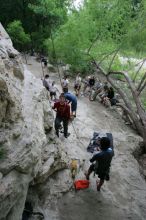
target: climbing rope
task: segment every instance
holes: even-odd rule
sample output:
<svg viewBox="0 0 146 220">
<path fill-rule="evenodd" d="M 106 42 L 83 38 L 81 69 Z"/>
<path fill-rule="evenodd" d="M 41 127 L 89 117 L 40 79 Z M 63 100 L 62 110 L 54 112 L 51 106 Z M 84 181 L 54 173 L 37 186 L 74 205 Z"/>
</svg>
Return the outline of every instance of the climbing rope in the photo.
<svg viewBox="0 0 146 220">
<path fill-rule="evenodd" d="M 62 89 L 61 76 L 58 63 L 57 61 L 57 57 L 55 47 L 53 38 L 52 33 L 51 31 L 51 39 L 52 43 L 53 51 L 55 57 L 55 61 L 57 66 L 57 71 L 59 78 L 61 87 Z M 77 139 L 78 139 L 82 146 L 83 145 L 84 147 L 84 145 L 81 141 L 78 135 L 74 125 L 72 120 L 71 123 L 72 126 Z M 49 94 L 48 96 L 49 104 L 50 106 L 53 118 L 53 120 L 55 120 L 54 113 L 52 109 L 50 98 Z M 42 61 L 41 64 L 41 66 L 43 78 L 44 78 L 44 70 L 42 65 Z M 59 90 L 58 91 L 59 93 Z"/>
</svg>

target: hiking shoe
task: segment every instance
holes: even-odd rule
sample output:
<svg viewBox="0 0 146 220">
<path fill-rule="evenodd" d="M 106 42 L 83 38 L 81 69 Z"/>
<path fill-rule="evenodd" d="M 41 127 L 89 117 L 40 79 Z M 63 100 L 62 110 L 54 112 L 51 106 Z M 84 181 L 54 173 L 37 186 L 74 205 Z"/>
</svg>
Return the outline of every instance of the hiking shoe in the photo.
<svg viewBox="0 0 146 220">
<path fill-rule="evenodd" d="M 59 138 L 59 133 L 60 132 L 56 131 L 56 134 Z"/>
<path fill-rule="evenodd" d="M 84 174 L 87 180 L 89 180 L 89 176 L 87 170 Z"/>
<path fill-rule="evenodd" d="M 100 189 L 97 185 L 97 191 L 101 192 L 100 191 Z"/>
<path fill-rule="evenodd" d="M 64 134 L 64 137 L 67 138 L 69 137 L 70 133 L 67 133 L 67 135 Z"/>
<path fill-rule="evenodd" d="M 99 183 L 100 182 L 96 181 L 97 189 L 97 191 L 100 191 Z"/>
<path fill-rule="evenodd" d="M 110 179 L 110 177 L 108 173 L 105 178 L 106 181 L 109 181 Z"/>
</svg>

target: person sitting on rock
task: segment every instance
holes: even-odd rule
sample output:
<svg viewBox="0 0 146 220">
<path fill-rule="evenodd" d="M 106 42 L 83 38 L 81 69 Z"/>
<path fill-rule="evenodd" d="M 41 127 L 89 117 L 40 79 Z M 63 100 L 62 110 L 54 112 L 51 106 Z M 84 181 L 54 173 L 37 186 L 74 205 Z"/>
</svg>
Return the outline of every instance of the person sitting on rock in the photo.
<svg viewBox="0 0 146 220">
<path fill-rule="evenodd" d="M 68 103 L 71 103 L 71 110 L 72 116 L 76 117 L 77 104 L 77 100 L 76 96 L 69 92 L 68 93 L 68 88 L 64 88 L 63 90 L 65 98 L 66 98 L 67 101 L 68 99 Z"/>
<path fill-rule="evenodd" d="M 104 98 L 107 97 L 109 89 L 108 83 L 106 82 L 104 82 L 103 88 L 101 92 L 98 94 L 101 99 L 101 103 L 105 102 L 104 101 Z"/>
<path fill-rule="evenodd" d="M 92 101 L 95 101 L 98 94 L 102 92 L 103 86 L 103 85 L 100 80 L 98 80 L 93 88 L 94 93 L 93 91 L 91 94 L 90 100 Z M 92 95 L 92 93 L 93 93 L 93 94 Z"/>
<path fill-rule="evenodd" d="M 86 77 L 83 81 L 84 86 L 83 87 L 83 91 L 82 95 L 85 95 L 86 91 L 89 86 L 89 81 L 91 76 L 86 76 Z"/>
<path fill-rule="evenodd" d="M 87 172 L 85 172 L 86 179 L 89 180 L 89 178 L 90 174 L 94 171 L 98 176 L 98 177 L 100 180 L 96 182 L 97 184 L 97 191 L 100 191 L 101 186 L 104 184 L 104 180 L 109 180 L 109 174 L 111 162 L 114 155 L 112 148 L 110 148 L 110 139 L 107 137 L 102 137 L 100 141 L 100 148 L 101 150 L 93 156 L 90 160 L 91 164 Z M 97 163 L 94 163 L 95 162 Z"/>
<path fill-rule="evenodd" d="M 56 110 L 55 126 L 56 134 L 59 138 L 59 130 L 61 126 L 61 122 L 63 122 L 64 133 L 64 137 L 67 138 L 68 136 L 68 125 L 70 118 L 70 106 L 66 101 L 65 97 L 63 93 L 62 92 L 59 98 L 59 101 L 55 102 L 53 107 L 51 107 L 55 110 Z"/>
<path fill-rule="evenodd" d="M 48 74 L 46 74 L 43 80 L 43 84 L 45 88 L 49 91 L 50 89 L 51 82 Z"/>
<path fill-rule="evenodd" d="M 112 87 L 109 87 L 107 90 L 107 92 L 105 96 L 103 98 L 102 102 L 106 107 L 107 105 L 108 102 L 110 106 L 112 103 L 112 101 L 114 97 L 114 91 Z"/>
<path fill-rule="evenodd" d="M 95 84 L 95 77 L 93 76 L 91 76 L 89 80 L 89 84 L 90 90 Z"/>
</svg>

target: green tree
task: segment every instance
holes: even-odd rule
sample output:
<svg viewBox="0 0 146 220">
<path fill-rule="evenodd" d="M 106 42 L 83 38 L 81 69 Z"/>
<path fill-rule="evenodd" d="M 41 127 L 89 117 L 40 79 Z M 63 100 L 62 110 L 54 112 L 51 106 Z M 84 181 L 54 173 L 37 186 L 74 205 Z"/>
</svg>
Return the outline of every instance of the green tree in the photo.
<svg viewBox="0 0 146 220">
<path fill-rule="evenodd" d="M 63 25 L 62 25 L 60 29 L 55 32 L 53 36 L 55 44 L 55 47 L 58 57 L 63 60 L 63 61 L 72 65 L 73 69 L 84 71 L 89 71 L 90 62 L 91 58 L 87 56 L 88 52 L 97 59 L 102 58 L 103 54 L 109 53 L 114 50 L 121 45 L 126 34 L 127 34 L 129 22 L 132 20 L 132 16 L 133 12 L 132 2 L 125 0 L 123 2 L 115 0 L 104 1 L 102 0 L 97 0 L 93 1 L 89 0 L 85 2 L 84 7 L 79 11 L 74 10 L 69 15 L 68 21 Z M 53 50 L 50 39 L 46 42 L 49 52 Z M 93 43 L 94 47 L 91 47 Z M 90 50 L 90 47 L 93 48 Z"/>
<path fill-rule="evenodd" d="M 47 38 L 51 36 L 52 32 L 54 31 L 62 24 L 67 20 L 67 12 L 68 0 L 56 1 L 58 0 L 36 0 L 34 4 L 29 4 L 29 7 L 33 12 L 37 19 L 37 28 L 39 29 L 31 34 L 33 40 L 37 46 L 36 46 L 38 49 L 43 50 L 45 49 L 44 45 L 46 45 L 44 43 Z"/>
<path fill-rule="evenodd" d="M 7 30 L 14 44 L 14 45 L 16 48 L 17 49 L 21 51 L 23 50 L 27 50 L 26 49 L 30 43 L 30 36 L 24 32 L 24 30 L 22 26 L 22 23 L 19 21 L 14 21 L 12 22 L 8 25 L 8 26 Z"/>
</svg>

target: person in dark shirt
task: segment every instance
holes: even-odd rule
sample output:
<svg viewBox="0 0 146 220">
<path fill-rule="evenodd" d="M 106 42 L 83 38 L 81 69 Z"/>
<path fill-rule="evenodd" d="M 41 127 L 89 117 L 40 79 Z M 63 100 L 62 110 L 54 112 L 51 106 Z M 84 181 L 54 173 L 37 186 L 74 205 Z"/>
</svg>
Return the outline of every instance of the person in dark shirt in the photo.
<svg viewBox="0 0 146 220">
<path fill-rule="evenodd" d="M 65 97 L 63 93 L 62 92 L 59 98 L 59 101 L 55 103 L 54 104 L 53 109 L 55 109 L 57 113 L 56 112 L 55 125 L 56 134 L 59 138 L 59 129 L 61 125 L 61 122 L 63 122 L 64 134 L 65 138 L 69 137 L 68 136 L 68 125 L 70 118 L 70 107 L 68 103 L 66 101 Z"/>
<path fill-rule="evenodd" d="M 86 178 L 89 180 L 89 178 L 90 174 L 94 171 L 98 176 L 100 180 L 101 181 L 97 182 L 97 191 L 100 191 L 101 186 L 104 184 L 104 180 L 109 180 L 109 172 L 112 158 L 114 154 L 112 148 L 110 148 L 110 139 L 107 137 L 102 137 L 100 141 L 100 149 L 102 150 L 98 152 L 100 153 L 96 153 L 90 160 L 91 164 L 92 163 L 88 170 L 89 171 L 85 173 Z M 95 162 L 97 163 L 94 163 Z"/>
<path fill-rule="evenodd" d="M 50 88 L 51 83 L 50 78 L 48 74 L 46 74 L 43 80 L 43 85 L 49 92 Z"/>
<path fill-rule="evenodd" d="M 114 97 L 114 89 L 111 87 L 110 86 L 107 90 L 107 94 L 106 95 L 103 99 L 103 103 L 105 106 L 108 102 L 112 105 L 113 105 Z"/>
<path fill-rule="evenodd" d="M 107 97 L 110 99 L 114 98 L 114 90 L 111 86 L 108 91 Z"/>
<path fill-rule="evenodd" d="M 95 82 L 95 79 L 93 75 L 91 78 L 90 76 L 89 83 L 90 88 L 94 86 Z"/>
<path fill-rule="evenodd" d="M 42 57 L 41 61 L 44 65 L 44 67 L 47 67 L 47 63 L 48 63 L 46 58 L 44 57 Z"/>
<path fill-rule="evenodd" d="M 67 101 L 68 99 L 68 103 L 71 103 L 71 111 L 73 116 L 76 117 L 77 104 L 77 100 L 76 96 L 69 92 L 68 93 L 68 88 L 63 88 L 64 95 L 66 99 Z"/>
</svg>

